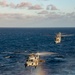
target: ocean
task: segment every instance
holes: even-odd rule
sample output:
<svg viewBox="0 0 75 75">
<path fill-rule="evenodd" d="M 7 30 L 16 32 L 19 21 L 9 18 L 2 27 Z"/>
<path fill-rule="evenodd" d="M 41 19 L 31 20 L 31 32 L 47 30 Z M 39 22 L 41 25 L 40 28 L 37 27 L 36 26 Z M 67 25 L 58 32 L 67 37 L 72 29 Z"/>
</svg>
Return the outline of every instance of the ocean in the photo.
<svg viewBox="0 0 75 75">
<path fill-rule="evenodd" d="M 75 28 L 0 28 L 0 75 L 75 75 Z M 26 60 L 26 59 L 28 56 L 28 54 L 34 53 L 38 53 L 37 52 L 45 53 L 45 52 L 49 53 L 51 52 L 56 53 L 52 55 L 40 56 L 40 60 L 41 59 L 45 60 L 45 62 L 36 67 L 37 68 L 31 67 L 26 67 L 26 69 L 24 65 Z M 62 37 L 61 43 L 57 44 L 55 42 L 55 37 L 56 33 L 57 33 L 60 32 L 64 35 L 67 35 Z"/>
</svg>

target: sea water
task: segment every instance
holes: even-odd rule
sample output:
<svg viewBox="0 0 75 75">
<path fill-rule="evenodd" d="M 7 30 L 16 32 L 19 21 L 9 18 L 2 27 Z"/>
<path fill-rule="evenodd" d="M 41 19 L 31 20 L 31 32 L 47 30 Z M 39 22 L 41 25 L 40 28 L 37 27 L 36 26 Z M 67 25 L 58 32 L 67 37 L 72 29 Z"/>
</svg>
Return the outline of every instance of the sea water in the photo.
<svg viewBox="0 0 75 75">
<path fill-rule="evenodd" d="M 0 28 L 0 75 L 75 75 L 75 28 Z M 26 60 L 26 59 L 28 56 L 28 54 L 33 53 L 38 53 L 36 52 L 41 52 L 41 53 L 45 52 L 49 53 L 51 52 L 56 53 L 52 55 L 40 56 L 40 59 L 42 59 L 46 61 L 35 68 L 33 67 L 26 67 L 26 69 L 24 65 Z M 56 33 L 57 33 L 60 32 L 63 34 L 61 35 L 68 35 L 66 36 L 62 36 L 61 43 L 57 44 L 55 42 L 55 37 Z"/>
</svg>

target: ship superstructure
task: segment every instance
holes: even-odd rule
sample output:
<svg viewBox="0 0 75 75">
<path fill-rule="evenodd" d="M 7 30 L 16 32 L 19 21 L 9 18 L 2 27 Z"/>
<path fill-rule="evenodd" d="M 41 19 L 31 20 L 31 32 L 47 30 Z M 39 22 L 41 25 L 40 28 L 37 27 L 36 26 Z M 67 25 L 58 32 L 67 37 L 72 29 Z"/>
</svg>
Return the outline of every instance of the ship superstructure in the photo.
<svg viewBox="0 0 75 75">
<path fill-rule="evenodd" d="M 36 68 L 39 64 L 40 62 L 44 62 L 44 60 L 39 59 L 39 55 L 34 54 L 30 54 L 25 63 L 25 67 L 28 66 L 34 66 Z"/>
<path fill-rule="evenodd" d="M 55 43 L 60 43 L 61 41 L 61 33 L 60 32 L 56 35 L 55 39 Z"/>
</svg>

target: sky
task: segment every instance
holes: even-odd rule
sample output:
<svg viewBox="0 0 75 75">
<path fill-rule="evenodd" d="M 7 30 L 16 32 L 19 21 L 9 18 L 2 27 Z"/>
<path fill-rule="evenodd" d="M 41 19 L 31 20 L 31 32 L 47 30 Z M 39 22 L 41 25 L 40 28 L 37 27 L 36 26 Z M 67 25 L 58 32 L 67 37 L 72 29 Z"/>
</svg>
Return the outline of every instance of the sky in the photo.
<svg viewBox="0 0 75 75">
<path fill-rule="evenodd" d="M 31 27 L 35 27 L 33 28 L 38 27 L 75 27 L 75 0 L 0 0 L 0 27 L 28 27 L 26 28 Z"/>
</svg>

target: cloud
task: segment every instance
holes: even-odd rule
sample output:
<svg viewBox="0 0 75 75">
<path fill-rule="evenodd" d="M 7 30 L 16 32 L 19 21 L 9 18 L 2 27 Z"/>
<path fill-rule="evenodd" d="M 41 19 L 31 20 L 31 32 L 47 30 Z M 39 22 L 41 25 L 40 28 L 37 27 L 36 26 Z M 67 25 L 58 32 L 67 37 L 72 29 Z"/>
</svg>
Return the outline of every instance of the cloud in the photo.
<svg viewBox="0 0 75 75">
<path fill-rule="evenodd" d="M 18 13 L 13 13 L 1 14 L 0 12 L 0 21 L 2 19 L 13 20 L 17 19 L 18 20 L 26 20 L 24 21 L 33 20 L 34 22 L 35 19 L 39 20 L 37 19 L 42 19 L 47 18 L 55 20 L 56 19 L 63 19 L 67 20 L 65 19 L 75 20 L 75 12 L 63 14 L 64 13 L 53 12 L 49 12 L 45 10 L 43 10 L 36 15 L 31 15 L 27 14 L 29 15 Z M 39 14 L 40 14 L 40 15 L 39 16 Z"/>
<path fill-rule="evenodd" d="M 48 14 L 48 11 L 44 10 L 38 13 L 39 14 Z"/>
<path fill-rule="evenodd" d="M 35 26 L 33 25 L 38 26 L 34 24 L 39 23 L 40 20 L 43 19 L 41 16 L 37 16 L 29 15 L 19 14 L 13 13 L 15 14 L 9 13 L 11 14 L 0 14 L 0 27 L 33 27 Z M 35 21 L 34 22 L 34 20 L 35 20 Z"/>
<path fill-rule="evenodd" d="M 70 12 L 72 13 L 67 13 L 64 15 L 68 18 L 66 19 L 74 20 L 75 22 L 75 12 Z"/>
<path fill-rule="evenodd" d="M 21 3 L 16 5 L 15 7 L 17 8 L 21 8 L 28 7 L 32 6 L 32 4 L 28 2 L 23 2 Z"/>
<path fill-rule="evenodd" d="M 33 10 L 37 10 L 44 9 L 39 5 L 33 5 L 35 6 L 31 6 L 27 9 Z"/>
<path fill-rule="evenodd" d="M 0 2 L 0 6 L 4 7 L 8 7 L 6 6 L 13 8 L 23 8 L 32 6 L 32 4 L 28 2 L 22 2 L 18 4 L 14 4 L 14 3 L 7 4 L 7 3 L 3 1 L 4 2 Z"/>
<path fill-rule="evenodd" d="M 63 15 L 53 12 L 50 13 L 46 15 L 47 17 L 47 18 L 55 20 L 56 19 L 64 18 L 63 17 Z"/>
<path fill-rule="evenodd" d="M 73 12 L 65 14 L 70 17 L 71 17 L 75 16 L 75 12 Z"/>
<path fill-rule="evenodd" d="M 16 19 L 23 19 L 24 17 L 24 15 L 22 14 L 10 13 L 11 14 L 8 13 L 6 14 L 0 14 L 0 20 L 3 19 L 9 20 Z"/>
<path fill-rule="evenodd" d="M 19 20 L 23 20 L 27 21 L 28 20 L 32 20 L 36 19 L 41 18 L 40 16 L 30 15 L 21 14 L 17 13 L 9 13 L 5 14 L 0 14 L 0 21 L 1 19 L 5 20 L 3 19 L 11 20 L 15 20 L 15 19 Z"/>
<path fill-rule="evenodd" d="M 48 5 L 46 9 L 49 10 L 58 10 L 57 7 L 51 4 L 49 5 Z"/>
<path fill-rule="evenodd" d="M 17 6 L 13 3 L 11 3 L 8 5 L 12 8 L 15 8 Z"/>
<path fill-rule="evenodd" d="M 22 2 L 18 4 L 10 3 L 8 5 L 6 1 L 2 1 L 1 3 L 0 1 L 0 6 L 5 7 L 18 8 L 27 8 L 31 10 L 39 10 L 43 8 L 39 5 L 37 3 L 36 5 L 32 5 L 32 3 L 28 2 Z"/>
<path fill-rule="evenodd" d="M 57 26 L 55 27 L 59 26 L 63 26 L 64 28 L 64 24 L 66 26 L 70 25 L 69 26 L 73 25 L 71 26 L 75 25 L 75 12 L 63 14 L 64 13 L 60 13 L 50 12 L 51 13 L 47 12 L 49 13 L 44 16 L 40 15 L 42 14 L 35 16 L 31 15 L 27 15 L 14 13 L 12 14 L 13 13 L 7 14 L 0 14 L 0 26 L 4 27 L 2 26 L 6 27 L 4 26 L 8 27 L 6 26 L 11 27 L 38 27 L 36 26 L 41 27 L 45 27 L 43 26 L 47 27 L 51 27 L 55 26 L 53 27 Z"/>
<path fill-rule="evenodd" d="M 8 7 L 9 6 L 5 0 L 1 1 L 0 2 L 0 6 L 4 7 Z"/>
</svg>

